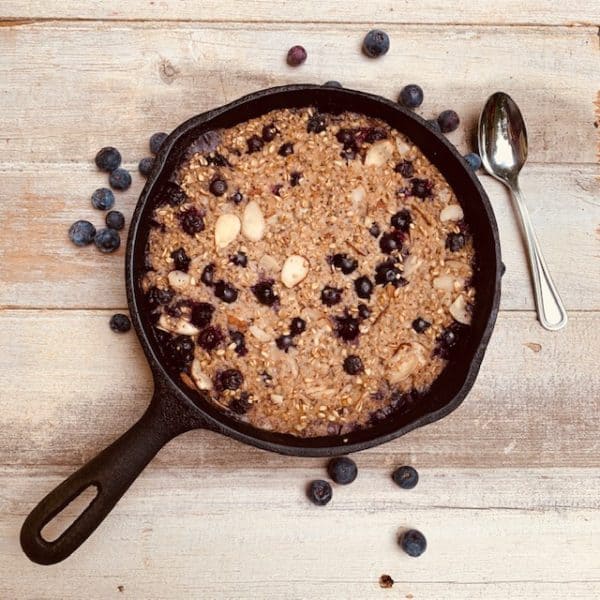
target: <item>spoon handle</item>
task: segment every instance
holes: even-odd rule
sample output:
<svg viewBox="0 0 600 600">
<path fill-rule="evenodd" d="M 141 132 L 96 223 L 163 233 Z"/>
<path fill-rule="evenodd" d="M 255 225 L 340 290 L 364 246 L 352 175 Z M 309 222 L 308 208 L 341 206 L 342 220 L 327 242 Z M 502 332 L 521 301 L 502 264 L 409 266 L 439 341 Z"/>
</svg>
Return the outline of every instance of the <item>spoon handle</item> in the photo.
<svg viewBox="0 0 600 600">
<path fill-rule="evenodd" d="M 544 328 L 552 331 L 562 329 L 567 323 L 567 313 L 554 283 L 551 277 L 533 228 L 523 195 L 516 180 L 510 187 L 514 198 L 524 234 L 532 277 L 538 318 Z"/>
</svg>

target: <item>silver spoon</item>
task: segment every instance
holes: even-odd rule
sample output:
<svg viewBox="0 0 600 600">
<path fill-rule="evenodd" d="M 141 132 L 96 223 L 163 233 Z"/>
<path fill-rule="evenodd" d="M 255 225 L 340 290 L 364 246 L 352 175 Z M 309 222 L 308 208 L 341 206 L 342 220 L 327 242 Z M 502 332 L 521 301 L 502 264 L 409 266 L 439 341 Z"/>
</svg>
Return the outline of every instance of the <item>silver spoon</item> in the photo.
<svg viewBox="0 0 600 600">
<path fill-rule="evenodd" d="M 518 107 L 511 97 L 502 92 L 497 92 L 489 97 L 480 115 L 478 133 L 479 150 L 484 168 L 491 175 L 506 185 L 511 191 L 523 231 L 532 277 L 538 318 L 542 326 L 549 330 L 559 330 L 567 324 L 567 314 L 544 259 L 530 219 L 518 181 L 518 175 L 526 160 L 528 148 L 525 123 Z"/>
</svg>

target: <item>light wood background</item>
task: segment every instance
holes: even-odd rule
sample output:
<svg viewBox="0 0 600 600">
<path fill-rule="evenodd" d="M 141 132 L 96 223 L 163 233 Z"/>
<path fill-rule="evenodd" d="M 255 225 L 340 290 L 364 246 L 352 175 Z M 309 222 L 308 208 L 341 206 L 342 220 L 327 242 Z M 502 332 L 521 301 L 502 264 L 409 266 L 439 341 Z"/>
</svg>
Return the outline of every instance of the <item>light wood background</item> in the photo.
<svg viewBox="0 0 600 600">
<path fill-rule="evenodd" d="M 600 593 L 600 209 L 593 102 L 600 84 L 600 3 L 587 0 L 501 0 L 332 2 L 255 0 L 51 1 L 0 0 L 0 598 L 269 598 L 556 599 L 597 599 Z M 430 118 L 443 108 L 456 108 L 465 125 L 449 137 L 465 152 L 469 147 L 475 121 L 486 96 L 499 89 L 509 92 L 521 106 L 528 122 L 531 160 L 523 172 L 523 187 L 542 246 L 569 311 L 570 325 L 560 333 L 546 333 L 536 322 L 523 252 L 507 195 L 500 185 L 482 175 L 499 221 L 506 272 L 501 313 L 478 382 L 462 407 L 443 421 L 356 456 L 361 474 L 351 487 L 334 489 L 334 500 L 325 508 L 312 507 L 302 494 L 306 481 L 323 475 L 323 460 L 286 458 L 255 450 L 211 433 L 192 432 L 172 442 L 150 466 L 84 547 L 61 565 L 44 568 L 30 563 L 19 550 L 18 533 L 22 520 L 41 497 L 142 415 L 151 391 L 149 372 L 134 334 L 116 336 L 107 327 L 111 313 L 126 308 L 123 280 L 123 249 L 110 257 L 69 245 L 65 231 L 74 219 L 89 218 L 100 226 L 102 216 L 90 207 L 89 194 L 107 179 L 93 168 L 92 158 L 101 145 L 117 145 L 131 170 L 147 152 L 147 139 L 154 131 L 171 129 L 184 119 L 259 88 L 291 82 L 323 82 L 330 79 L 393 98 L 405 83 L 420 82 L 427 96 L 421 113 Z M 385 27 L 392 39 L 390 54 L 375 62 L 358 52 L 364 33 L 374 25 Z M 410 559 L 395 546 L 396 532 L 411 525 L 424 531 L 430 547 L 420 559 Z M 404 492 L 393 485 L 388 474 L 400 463 L 417 466 L 422 477 L 416 489 Z M 308 48 L 308 63 L 295 71 L 284 64 L 286 49 L 297 42 Z M 130 191 L 117 194 L 117 208 L 130 216 L 142 183 L 137 173 Z M 378 577 L 386 572 L 397 581 L 391 590 L 379 589 Z"/>
</svg>

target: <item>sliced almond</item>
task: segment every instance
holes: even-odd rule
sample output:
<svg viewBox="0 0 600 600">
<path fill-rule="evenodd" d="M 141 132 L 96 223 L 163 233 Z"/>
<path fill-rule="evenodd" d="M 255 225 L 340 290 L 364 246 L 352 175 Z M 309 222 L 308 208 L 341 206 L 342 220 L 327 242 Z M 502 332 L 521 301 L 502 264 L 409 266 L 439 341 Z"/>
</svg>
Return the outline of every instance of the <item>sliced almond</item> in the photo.
<svg viewBox="0 0 600 600">
<path fill-rule="evenodd" d="M 263 342 L 268 342 L 272 340 L 272 336 L 262 329 L 256 325 L 251 325 L 248 330 L 258 341 Z"/>
<path fill-rule="evenodd" d="M 398 384 L 406 379 L 414 372 L 415 372 L 419 364 L 418 354 L 414 352 L 405 356 L 402 361 L 395 365 L 394 370 L 389 374 L 388 379 L 392 385 Z"/>
<path fill-rule="evenodd" d="M 163 313 L 160 317 L 157 326 L 161 330 L 182 335 L 192 336 L 199 333 L 199 329 L 189 322 L 181 318 L 173 318 Z"/>
<path fill-rule="evenodd" d="M 178 270 L 174 270 L 169 273 L 167 278 L 170 286 L 176 291 L 183 290 L 191 284 L 191 278 L 187 273 Z"/>
<path fill-rule="evenodd" d="M 256 201 L 249 201 L 246 206 L 243 213 L 241 225 L 241 232 L 249 241 L 257 241 L 261 240 L 265 233 L 266 225 L 263 213 L 260 207 Z"/>
<path fill-rule="evenodd" d="M 274 404 L 279 405 L 283 404 L 284 398 L 285 397 L 279 394 L 271 394 L 270 397 L 271 400 Z"/>
<path fill-rule="evenodd" d="M 374 143 L 367 152 L 364 164 L 367 166 L 382 166 L 392 157 L 394 148 L 392 142 L 388 140 L 381 140 Z"/>
<path fill-rule="evenodd" d="M 441 211 L 440 215 L 440 219 L 442 222 L 453 221 L 457 221 L 463 218 L 464 214 L 462 208 L 459 204 L 452 204 L 447 206 Z"/>
<path fill-rule="evenodd" d="M 471 315 L 468 309 L 464 296 L 461 293 L 455 300 L 449 308 L 449 311 L 453 318 L 460 323 L 467 325 L 470 325 L 471 321 Z"/>
<path fill-rule="evenodd" d="M 196 357 L 192 363 L 190 372 L 193 379 L 198 389 L 203 390 L 209 390 L 213 389 L 213 385 L 212 381 L 208 375 L 202 371 L 200 362 Z"/>
<path fill-rule="evenodd" d="M 218 249 L 223 249 L 236 239 L 240 232 L 241 228 L 241 222 L 238 216 L 230 213 L 219 215 L 215 225 L 215 244 Z"/>
<path fill-rule="evenodd" d="M 291 255 L 284 262 L 281 272 L 281 280 L 286 287 L 291 288 L 298 284 L 305 279 L 309 271 L 309 262 L 305 257 L 298 255 Z"/>
<path fill-rule="evenodd" d="M 451 275 L 447 274 L 443 274 L 433 279 L 433 287 L 436 289 L 451 292 L 454 290 L 454 279 Z"/>
<path fill-rule="evenodd" d="M 397 136 L 395 139 L 396 143 L 396 147 L 400 155 L 405 155 L 409 153 L 411 149 L 410 145 L 401 138 L 402 137 Z"/>
</svg>

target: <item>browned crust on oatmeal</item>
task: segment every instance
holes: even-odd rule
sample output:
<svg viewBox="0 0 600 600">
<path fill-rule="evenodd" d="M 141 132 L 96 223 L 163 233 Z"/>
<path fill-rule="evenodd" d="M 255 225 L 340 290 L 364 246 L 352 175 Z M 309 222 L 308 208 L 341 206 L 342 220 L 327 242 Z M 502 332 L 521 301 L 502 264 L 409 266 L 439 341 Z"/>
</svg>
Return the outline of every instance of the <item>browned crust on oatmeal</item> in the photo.
<svg viewBox="0 0 600 600">
<path fill-rule="evenodd" d="M 141 281 L 144 289 L 169 287 L 169 275 L 174 269 L 171 253 L 180 246 L 192 260 L 183 283 L 179 282 L 174 301 L 210 302 L 216 308 L 211 325 L 244 333 L 248 354 L 239 357 L 230 338 L 210 353 L 196 345 L 194 368 L 210 382 L 224 369 L 239 369 L 245 382 L 240 390 L 211 393 L 214 402 L 224 409 L 244 391 L 249 395 L 243 419 L 260 428 L 305 436 L 345 433 L 368 423 L 373 414 L 390 405 L 393 391 L 397 402 L 402 393 L 428 389 L 447 363 L 435 352 L 438 336 L 455 322 L 452 313 L 466 319 L 476 291 L 471 287 L 473 248 L 469 235 L 463 248 L 453 252 L 445 247 L 448 234 L 464 232 L 458 200 L 444 178 L 415 145 L 384 122 L 353 113 L 327 116 L 327 128 L 319 133 L 306 132 L 312 109 L 278 110 L 221 132 L 217 151 L 228 159 L 231 166 L 214 166 L 203 153 L 196 153 L 179 169 L 178 180 L 189 199 L 181 206 L 160 205 L 153 218 L 164 227 L 151 230 L 147 246 L 152 268 Z M 357 297 L 353 280 L 367 274 L 373 283 L 376 266 L 388 258 L 368 229 L 376 222 L 383 232 L 391 230 L 390 217 L 404 207 L 410 211 L 413 221 L 404 243 L 409 252 L 396 256 L 408 284 L 402 287 L 376 285 L 369 301 Z M 265 219 L 265 235 L 259 240 L 250 240 L 241 233 L 223 249 L 215 249 L 215 224 L 220 215 L 232 214 L 244 221 L 244 210 L 250 200 L 257 203 Z M 342 147 L 335 134 L 342 128 L 382 128 L 388 139 L 362 144 L 360 155 L 351 161 L 340 157 Z M 335 317 L 347 313 L 357 318 L 359 302 L 367 304 L 372 315 L 361 321 L 358 339 L 347 343 L 337 335 Z M 228 305 L 215 297 L 212 288 L 200 283 L 202 269 L 214 262 L 216 278 L 229 282 L 240 292 L 236 301 Z M 281 283 L 281 269 L 289 255 L 299 255 L 308 261 L 308 275 L 291 289 Z M 396 163 L 411 160 L 415 177 L 432 183 L 432 196 L 423 200 L 410 194 L 410 179 L 394 171 Z M 191 237 L 180 228 L 178 214 L 193 206 L 204 214 L 205 230 Z M 274 307 L 259 304 L 250 288 L 258 281 L 272 278 L 279 301 Z M 287 353 L 277 347 L 274 339 L 288 332 L 293 317 L 301 317 L 307 322 L 306 332 L 294 337 L 294 345 Z M 247 140 L 253 135 L 261 136 L 263 126 L 273 122 L 279 132 L 257 152 L 247 153 Z M 359 261 L 357 270 L 347 275 L 332 267 L 326 257 L 343 252 Z M 326 284 L 342 290 L 342 302 L 329 308 L 321 302 L 320 292 Z M 342 364 L 349 354 L 359 355 L 365 370 L 357 375 L 346 374 Z M 208 187 L 216 176 L 227 182 L 227 193 L 217 198 Z M 249 257 L 246 269 L 231 263 L 229 257 L 240 250 Z M 420 334 L 411 325 L 419 316 L 432 324 Z M 277 152 L 284 142 L 293 142 L 294 154 L 284 157 Z M 238 189 L 245 199 L 238 205 L 227 198 Z M 300 184 L 291 185 L 292 173 L 301 173 Z M 194 385 L 193 373 L 184 375 L 185 384 Z M 442 210 L 454 219 L 441 221 Z M 386 160 L 376 157 L 378 144 Z"/>
</svg>

